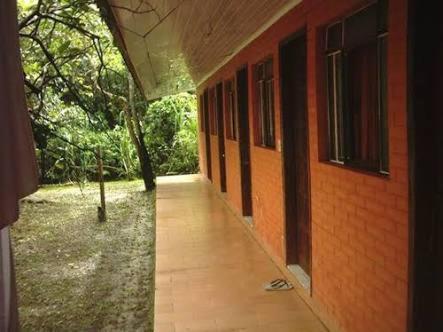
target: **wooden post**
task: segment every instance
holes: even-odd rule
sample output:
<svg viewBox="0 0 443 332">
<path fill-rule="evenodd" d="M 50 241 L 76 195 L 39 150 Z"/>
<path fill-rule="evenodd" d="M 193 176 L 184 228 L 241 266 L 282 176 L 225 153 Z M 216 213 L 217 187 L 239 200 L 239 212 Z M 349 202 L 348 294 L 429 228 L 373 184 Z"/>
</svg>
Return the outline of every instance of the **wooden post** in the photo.
<svg viewBox="0 0 443 332">
<path fill-rule="evenodd" d="M 98 218 L 99 222 L 106 222 L 107 217 L 106 216 L 106 210 L 105 191 L 104 180 L 103 171 L 103 167 L 102 152 L 101 147 L 97 147 L 97 157 L 98 173 L 98 177 L 100 188 L 101 207 L 100 205 L 98 208 Z"/>
</svg>

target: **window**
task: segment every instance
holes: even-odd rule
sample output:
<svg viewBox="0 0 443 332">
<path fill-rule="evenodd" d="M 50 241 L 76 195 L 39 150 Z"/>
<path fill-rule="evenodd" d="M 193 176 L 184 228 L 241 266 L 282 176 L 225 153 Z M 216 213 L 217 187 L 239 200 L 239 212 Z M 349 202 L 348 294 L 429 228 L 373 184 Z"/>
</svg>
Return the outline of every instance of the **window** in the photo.
<svg viewBox="0 0 443 332">
<path fill-rule="evenodd" d="M 215 135 L 217 135 L 217 117 L 216 96 L 216 92 L 215 88 L 211 88 L 209 91 L 209 120 L 210 134 Z"/>
<path fill-rule="evenodd" d="M 387 87 L 387 1 L 381 0 L 367 7 L 353 15 L 331 25 L 326 30 L 327 97 L 329 132 L 329 160 L 335 162 L 387 174 L 389 170 L 388 150 Z"/>
<path fill-rule="evenodd" d="M 269 59 L 260 63 L 255 66 L 255 113 L 254 111 L 255 119 L 255 144 L 266 147 L 275 147 L 275 142 L 274 97 L 273 59 Z"/>
<path fill-rule="evenodd" d="M 224 85 L 225 111 L 225 117 L 226 135 L 228 139 L 235 140 L 237 139 L 237 109 L 235 99 L 235 84 L 234 79 L 229 79 L 231 80 L 226 81 Z"/>
<path fill-rule="evenodd" d="M 200 99 L 199 108 L 200 126 L 200 130 L 201 132 L 205 131 L 204 122 L 204 100 L 203 93 L 201 96 L 200 94 L 199 101 Z"/>
</svg>

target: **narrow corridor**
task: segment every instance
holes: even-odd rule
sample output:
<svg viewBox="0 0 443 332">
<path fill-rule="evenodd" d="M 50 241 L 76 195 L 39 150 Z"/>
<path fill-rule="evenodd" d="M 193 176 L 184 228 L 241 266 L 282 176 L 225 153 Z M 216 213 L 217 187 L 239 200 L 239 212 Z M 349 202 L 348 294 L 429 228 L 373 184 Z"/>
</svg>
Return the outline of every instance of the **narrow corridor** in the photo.
<svg viewBox="0 0 443 332">
<path fill-rule="evenodd" d="M 156 266 L 155 332 L 184 331 L 266 331 L 311 332 L 326 331 L 325 327 L 298 295 L 295 291 L 267 292 L 262 288 L 265 283 L 277 278 L 283 278 L 282 274 L 255 240 L 250 236 L 240 221 L 199 175 L 157 178 Z"/>
</svg>

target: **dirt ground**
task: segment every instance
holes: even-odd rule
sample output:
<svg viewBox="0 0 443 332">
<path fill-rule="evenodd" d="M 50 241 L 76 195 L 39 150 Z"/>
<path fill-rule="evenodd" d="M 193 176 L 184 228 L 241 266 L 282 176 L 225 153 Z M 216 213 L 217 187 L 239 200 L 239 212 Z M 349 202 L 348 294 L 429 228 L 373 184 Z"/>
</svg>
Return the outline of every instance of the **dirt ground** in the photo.
<svg viewBox="0 0 443 332">
<path fill-rule="evenodd" d="M 97 207 L 99 203 L 98 184 L 87 184 L 81 191 L 77 185 L 55 186 L 45 187 L 22 203 L 22 217 L 12 230 L 13 244 L 15 256 L 21 326 L 23 331 L 152 331 L 153 316 L 154 282 L 155 193 L 144 193 L 142 181 L 106 183 L 106 188 L 108 221 L 100 225 L 97 220 Z"/>
</svg>

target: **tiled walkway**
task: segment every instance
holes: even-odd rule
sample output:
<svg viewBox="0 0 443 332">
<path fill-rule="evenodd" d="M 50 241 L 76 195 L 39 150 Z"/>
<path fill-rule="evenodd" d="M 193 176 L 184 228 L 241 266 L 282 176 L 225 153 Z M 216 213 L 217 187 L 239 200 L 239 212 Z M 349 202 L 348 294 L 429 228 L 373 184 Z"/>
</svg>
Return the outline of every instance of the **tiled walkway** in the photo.
<svg viewBox="0 0 443 332">
<path fill-rule="evenodd" d="M 238 331 L 277 332 L 281 331 L 296 332 L 304 331 L 309 332 L 326 331 L 322 324 L 309 308 L 294 291 L 274 292 L 265 292 L 262 284 L 279 277 L 283 277 L 281 273 L 262 249 L 249 235 L 241 223 L 212 190 L 209 185 L 198 176 L 159 177 L 157 193 L 156 266 L 155 332 L 182 331 Z"/>
</svg>

